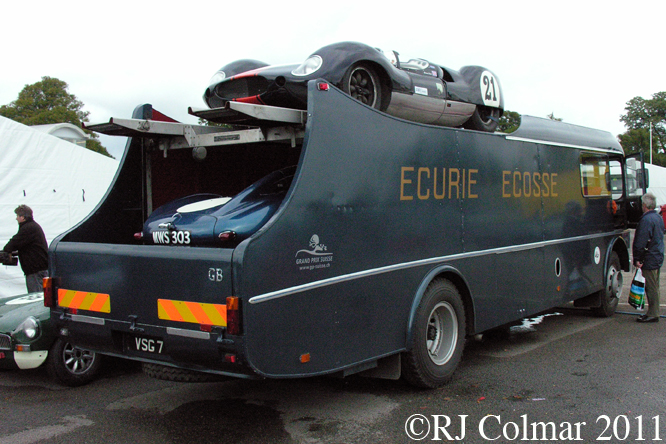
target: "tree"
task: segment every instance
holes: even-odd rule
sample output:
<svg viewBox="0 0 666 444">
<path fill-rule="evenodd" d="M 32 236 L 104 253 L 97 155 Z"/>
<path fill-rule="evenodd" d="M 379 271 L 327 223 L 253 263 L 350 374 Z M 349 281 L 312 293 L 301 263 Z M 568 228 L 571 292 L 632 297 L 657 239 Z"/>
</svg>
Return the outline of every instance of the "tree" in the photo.
<svg viewBox="0 0 666 444">
<path fill-rule="evenodd" d="M 623 134 L 618 135 L 618 140 L 627 154 L 639 152 L 643 152 L 646 156 L 645 161 L 649 161 L 650 141 L 649 129 L 641 128 L 636 129 L 631 129 Z M 654 149 L 653 154 L 652 162 L 657 165 L 666 165 L 666 154 Z M 653 132 L 653 150 L 655 146 L 655 142 L 654 131 Z"/>
<path fill-rule="evenodd" d="M 76 96 L 67 92 L 68 84 L 56 78 L 44 76 L 40 82 L 25 86 L 19 94 L 17 99 L 9 104 L 0 106 L 0 115 L 26 125 L 36 125 L 62 123 L 70 123 L 82 129 L 82 122 L 88 122 L 89 112 L 82 110 L 83 104 Z M 97 135 L 87 130 L 83 130 L 92 137 L 86 141 L 86 148 L 104 155 L 112 157 L 99 141 Z"/>
<path fill-rule="evenodd" d="M 519 113 L 507 110 L 505 110 L 502 116 L 499 120 L 498 127 L 498 131 L 506 133 L 511 133 L 518 129 L 521 123 L 521 116 Z M 547 116 L 550 120 L 557 121 L 561 121 L 564 119 L 555 117 L 553 112 Z"/>
<path fill-rule="evenodd" d="M 507 110 L 504 110 L 503 114 L 499 121 L 497 130 L 501 132 L 508 133 L 514 132 L 520 125 L 521 121 L 521 116 L 519 113 Z"/>
<path fill-rule="evenodd" d="M 664 150 L 666 141 L 666 91 L 654 93 L 651 99 L 647 99 L 637 96 L 627 102 L 625 109 L 626 113 L 621 116 L 620 120 L 628 128 L 627 132 L 618 136 L 620 142 L 627 153 L 643 151 L 649 160 L 650 150 L 650 124 L 652 128 L 652 139 L 653 161 L 656 165 L 666 166 L 666 155 Z"/>
</svg>

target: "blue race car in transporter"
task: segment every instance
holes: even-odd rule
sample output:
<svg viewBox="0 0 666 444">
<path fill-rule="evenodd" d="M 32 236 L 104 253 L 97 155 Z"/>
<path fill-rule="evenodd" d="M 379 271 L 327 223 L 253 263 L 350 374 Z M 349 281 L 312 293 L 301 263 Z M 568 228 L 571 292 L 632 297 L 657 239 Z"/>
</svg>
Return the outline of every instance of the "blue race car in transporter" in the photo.
<svg viewBox="0 0 666 444">
<path fill-rule="evenodd" d="M 195 194 L 172 201 L 156 209 L 145 222 L 140 238 L 147 244 L 178 246 L 233 247 L 256 232 L 275 214 L 290 186 L 296 167 L 292 166 L 275 171 L 266 176 L 231 198 L 213 194 Z"/>
<path fill-rule="evenodd" d="M 491 71 L 479 66 L 465 66 L 458 71 L 441 66 L 419 58 L 402 59 L 396 51 L 384 52 L 364 44 L 355 42 L 343 42 L 326 46 L 316 51 L 299 65 L 270 66 L 260 61 L 245 59 L 236 61 L 222 67 L 213 77 L 204 94 L 204 99 L 210 108 L 219 108 L 229 101 L 235 101 L 306 110 L 307 98 L 307 82 L 314 79 L 323 78 L 361 102 L 386 113 L 415 122 L 493 132 L 504 109 L 503 96 L 498 78 Z"/>
</svg>

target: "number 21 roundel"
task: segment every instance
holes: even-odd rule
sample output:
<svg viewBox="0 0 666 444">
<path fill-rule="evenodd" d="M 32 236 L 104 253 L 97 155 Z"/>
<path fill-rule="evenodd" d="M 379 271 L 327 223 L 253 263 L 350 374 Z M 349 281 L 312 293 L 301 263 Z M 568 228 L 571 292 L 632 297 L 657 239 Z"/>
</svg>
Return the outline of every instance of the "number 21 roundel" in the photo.
<svg viewBox="0 0 666 444">
<path fill-rule="evenodd" d="M 499 83 L 497 79 L 494 74 L 489 71 L 483 71 L 480 77 L 480 84 L 481 96 L 485 105 L 493 107 L 499 107 L 500 103 L 500 90 Z"/>
</svg>

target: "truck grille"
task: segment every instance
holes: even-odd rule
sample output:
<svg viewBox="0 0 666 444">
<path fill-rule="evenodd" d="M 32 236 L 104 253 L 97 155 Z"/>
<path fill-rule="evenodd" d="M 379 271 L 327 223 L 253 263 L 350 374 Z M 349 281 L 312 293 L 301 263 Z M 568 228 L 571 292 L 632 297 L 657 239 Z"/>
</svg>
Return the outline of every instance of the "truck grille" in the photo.
<svg viewBox="0 0 666 444">
<path fill-rule="evenodd" d="M 11 350 L 11 337 L 8 335 L 4 334 L 0 334 L 0 350 Z"/>
</svg>

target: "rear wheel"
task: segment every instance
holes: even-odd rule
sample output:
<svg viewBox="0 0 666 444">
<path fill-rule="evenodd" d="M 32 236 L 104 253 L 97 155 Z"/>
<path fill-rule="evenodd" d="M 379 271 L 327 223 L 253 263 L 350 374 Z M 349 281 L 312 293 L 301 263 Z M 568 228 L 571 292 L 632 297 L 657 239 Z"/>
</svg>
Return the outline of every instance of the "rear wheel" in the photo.
<svg viewBox="0 0 666 444">
<path fill-rule="evenodd" d="M 443 279 L 433 281 L 428 287 L 416 312 L 411 342 L 408 346 L 410 351 L 403 353 L 402 368 L 403 375 L 408 382 L 418 387 L 433 388 L 443 385 L 450 380 L 462 357 L 465 341 L 466 321 L 464 307 L 458 290 L 450 281 Z"/>
<path fill-rule="evenodd" d="M 49 351 L 46 367 L 49 375 L 64 384 L 73 387 L 80 386 L 88 383 L 95 379 L 101 367 L 101 356 L 93 352 L 77 347 L 59 337 Z"/>
<path fill-rule="evenodd" d="M 601 306 L 592 308 L 592 312 L 596 315 L 602 317 L 611 317 L 615 312 L 617 307 L 622 293 L 623 281 L 621 266 L 618 254 L 616 252 L 612 252 L 605 280 L 605 285 L 604 289 L 600 291 L 600 298 Z"/>
<path fill-rule="evenodd" d="M 497 108 L 493 108 L 482 106 L 477 106 L 473 114 L 467 122 L 462 126 L 465 128 L 479 131 L 490 132 L 494 132 L 497 128 L 500 116 L 500 110 Z"/>
<path fill-rule="evenodd" d="M 348 69 L 343 78 L 341 87 L 343 91 L 362 103 L 376 109 L 381 109 L 382 101 L 382 88 L 380 78 L 375 69 L 367 63 L 357 63 Z"/>
</svg>

